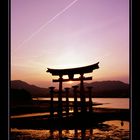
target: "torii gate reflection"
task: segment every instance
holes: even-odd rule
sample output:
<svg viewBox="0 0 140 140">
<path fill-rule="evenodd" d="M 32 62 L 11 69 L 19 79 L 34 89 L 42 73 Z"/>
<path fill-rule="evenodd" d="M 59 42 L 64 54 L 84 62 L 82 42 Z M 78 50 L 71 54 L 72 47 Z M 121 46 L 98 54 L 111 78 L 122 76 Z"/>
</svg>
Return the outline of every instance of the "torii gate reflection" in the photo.
<svg viewBox="0 0 140 140">
<path fill-rule="evenodd" d="M 94 70 L 99 68 L 98 63 L 99 65 L 99 62 L 91 65 L 90 65 L 82 67 L 75 68 L 65 69 L 55 69 L 47 68 L 49 69 L 45 72 L 49 72 L 53 75 L 51 76 L 59 76 L 59 79 L 53 79 L 53 82 L 59 82 L 59 95 L 58 99 L 59 103 L 59 107 L 58 114 L 60 118 L 62 115 L 62 84 L 63 82 L 74 81 L 80 81 L 80 91 L 81 107 L 81 112 L 86 112 L 85 100 L 84 85 L 84 80 L 92 80 L 92 77 L 84 77 L 85 72 L 86 73 L 90 73 Z M 80 77 L 78 78 L 74 78 L 75 73 L 76 74 L 80 74 Z M 63 79 L 64 74 L 65 75 L 68 75 L 68 79 Z"/>
</svg>

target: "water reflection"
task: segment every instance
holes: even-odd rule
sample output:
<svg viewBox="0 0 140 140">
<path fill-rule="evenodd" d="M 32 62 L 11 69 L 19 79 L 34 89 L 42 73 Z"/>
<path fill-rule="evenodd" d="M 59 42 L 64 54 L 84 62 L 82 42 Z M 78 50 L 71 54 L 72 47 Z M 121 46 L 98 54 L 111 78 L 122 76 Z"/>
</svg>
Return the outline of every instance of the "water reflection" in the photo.
<svg viewBox="0 0 140 140">
<path fill-rule="evenodd" d="M 56 130 L 52 130 L 52 129 L 48 132 L 50 133 L 48 138 L 51 139 L 61 138 L 66 139 L 84 139 L 91 138 L 93 134 L 93 128 L 88 129 L 84 128 L 80 129 L 76 129 L 70 130 L 69 129 L 63 130 L 62 129 Z"/>
<path fill-rule="evenodd" d="M 124 124 L 124 123 L 121 119 L 121 126 L 125 125 Z"/>
<path fill-rule="evenodd" d="M 106 121 L 102 123 L 99 123 L 98 126 L 97 126 L 93 128 L 84 128 L 66 129 L 58 129 L 42 130 L 24 129 L 11 128 L 11 135 L 10 140 L 32 139 L 37 139 L 41 140 L 48 139 L 61 139 L 59 138 L 66 139 L 86 139 L 90 140 L 99 139 L 105 140 L 106 139 L 122 139 L 129 140 L 129 123 L 128 121 L 116 120 L 112 120 L 110 121 Z"/>
</svg>

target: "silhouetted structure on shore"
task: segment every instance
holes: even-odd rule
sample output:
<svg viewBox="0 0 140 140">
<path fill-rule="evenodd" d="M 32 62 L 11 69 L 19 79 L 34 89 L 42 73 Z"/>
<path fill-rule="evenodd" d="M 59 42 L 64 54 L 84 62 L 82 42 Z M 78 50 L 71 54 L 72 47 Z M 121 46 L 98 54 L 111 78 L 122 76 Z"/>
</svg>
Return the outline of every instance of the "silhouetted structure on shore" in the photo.
<svg viewBox="0 0 140 140">
<path fill-rule="evenodd" d="M 87 107 L 85 99 L 85 93 L 84 84 L 84 80 L 92 80 L 92 77 L 85 77 L 84 74 L 86 73 L 90 73 L 94 70 L 99 68 L 98 64 L 99 64 L 99 62 L 95 64 L 93 64 L 88 66 L 75 68 L 65 69 L 52 69 L 48 68 L 47 72 L 49 72 L 54 76 L 59 76 L 59 78 L 57 79 L 53 79 L 53 82 L 59 82 L 59 88 L 58 105 L 58 115 L 61 119 L 63 110 L 62 97 L 62 84 L 63 82 L 72 81 L 80 81 L 80 107 L 81 107 L 80 109 L 82 113 L 87 112 Z M 78 113 L 77 98 L 77 90 L 78 86 L 73 86 L 74 98 L 74 113 L 76 114 Z M 92 108 L 91 91 L 91 87 L 88 87 L 89 97 L 89 99 L 88 110 L 92 112 Z M 51 110 L 51 116 L 53 116 L 53 101 L 54 87 L 50 87 L 51 99 L 51 105 L 52 109 Z M 68 116 L 69 109 L 68 98 L 68 94 L 69 90 L 70 89 L 66 88 L 66 99 L 67 97 L 66 104 L 66 111 Z M 74 76 L 75 74 L 79 74 L 81 76 L 78 78 L 74 78 Z M 68 75 L 68 79 L 63 79 L 63 77 L 64 75 Z"/>
</svg>

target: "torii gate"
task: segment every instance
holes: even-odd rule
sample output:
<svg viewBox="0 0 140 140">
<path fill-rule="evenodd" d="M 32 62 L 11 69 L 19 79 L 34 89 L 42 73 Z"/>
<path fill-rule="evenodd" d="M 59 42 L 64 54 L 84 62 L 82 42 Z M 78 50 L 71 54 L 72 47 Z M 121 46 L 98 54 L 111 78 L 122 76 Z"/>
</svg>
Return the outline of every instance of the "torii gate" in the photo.
<svg viewBox="0 0 140 140">
<path fill-rule="evenodd" d="M 99 65 L 99 62 L 91 65 L 90 65 L 82 67 L 75 68 L 63 69 L 55 69 L 47 68 L 49 69 L 45 72 L 49 72 L 53 75 L 51 76 L 59 76 L 59 79 L 53 79 L 53 82 L 59 82 L 59 113 L 58 113 L 61 117 L 62 115 L 62 84 L 63 82 L 72 81 L 80 81 L 80 90 L 81 106 L 81 111 L 83 112 L 87 111 L 85 109 L 85 100 L 84 89 L 84 85 L 83 81 L 86 80 L 92 80 L 92 77 L 84 77 L 85 72 L 86 73 L 90 73 L 94 70 L 99 68 L 98 63 Z M 80 77 L 78 78 L 74 78 L 74 74 L 80 74 Z M 63 75 L 68 75 L 68 79 L 63 79 Z"/>
</svg>

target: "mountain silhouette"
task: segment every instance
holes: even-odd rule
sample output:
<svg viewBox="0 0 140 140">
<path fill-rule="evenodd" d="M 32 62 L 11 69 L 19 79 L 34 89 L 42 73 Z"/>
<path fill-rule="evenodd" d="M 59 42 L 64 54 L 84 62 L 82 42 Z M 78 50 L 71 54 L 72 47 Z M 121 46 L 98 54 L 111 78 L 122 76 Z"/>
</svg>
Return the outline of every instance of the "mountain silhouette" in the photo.
<svg viewBox="0 0 140 140">
<path fill-rule="evenodd" d="M 94 81 L 96 82 L 88 83 L 84 83 L 85 87 L 85 91 L 87 86 L 91 86 L 93 87 L 92 90 L 92 96 L 95 97 L 104 97 L 102 98 L 109 97 L 113 97 L 111 98 L 116 97 L 116 98 L 118 97 L 122 98 L 125 97 L 130 97 L 129 84 L 125 83 L 121 81 Z M 15 80 L 11 81 L 11 89 L 24 89 L 31 93 L 32 97 L 48 97 L 50 96 L 49 89 L 47 88 L 43 88 L 33 85 L 32 85 L 20 80 Z M 73 97 L 73 93 L 71 88 L 70 92 L 70 96 Z M 63 94 L 61 95 L 65 96 L 65 94 Z M 78 85 L 79 87 L 79 84 Z M 86 96 L 86 93 L 85 94 Z"/>
<path fill-rule="evenodd" d="M 24 89 L 29 92 L 30 92 L 30 93 L 32 97 L 36 97 L 41 96 L 39 97 L 43 96 L 47 96 L 49 92 L 49 89 L 47 88 L 43 88 L 33 85 L 32 85 L 20 80 L 15 80 L 11 81 L 11 89 Z"/>
<path fill-rule="evenodd" d="M 129 84 L 125 83 L 121 81 L 98 81 L 90 83 L 85 83 L 85 87 L 91 86 L 93 87 L 92 90 L 93 91 L 92 94 L 93 97 L 105 97 L 103 98 L 108 97 L 130 97 L 129 88 Z"/>
</svg>

